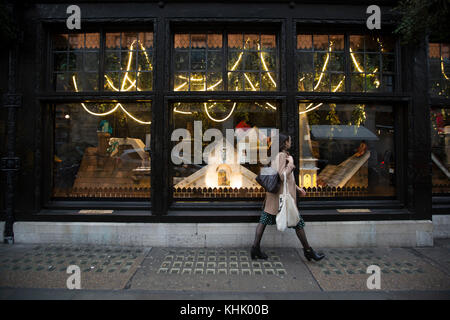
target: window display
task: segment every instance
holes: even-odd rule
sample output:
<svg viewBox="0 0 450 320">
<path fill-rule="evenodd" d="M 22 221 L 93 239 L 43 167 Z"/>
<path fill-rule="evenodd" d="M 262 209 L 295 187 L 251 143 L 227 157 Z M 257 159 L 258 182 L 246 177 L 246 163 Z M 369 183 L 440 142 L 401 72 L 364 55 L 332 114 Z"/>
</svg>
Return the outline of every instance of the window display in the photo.
<svg viewBox="0 0 450 320">
<path fill-rule="evenodd" d="M 153 76 L 152 56 L 153 42 L 153 33 L 149 32 L 124 32 L 122 33 L 106 33 L 105 70 L 105 76 L 104 87 L 105 91 L 147 91 L 152 90 Z"/>
<path fill-rule="evenodd" d="M 431 143 L 432 151 L 431 155 L 432 165 L 432 190 L 433 194 L 450 194 L 450 109 L 446 108 L 433 108 L 431 111 Z"/>
<path fill-rule="evenodd" d="M 395 68 L 395 42 L 388 37 L 363 35 L 321 34 L 298 34 L 297 39 L 297 50 L 296 54 L 297 64 L 297 85 L 299 91 L 330 92 L 343 92 L 347 91 L 354 92 L 393 92 Z M 346 87 L 346 78 L 350 78 L 350 87 Z M 345 48 L 345 39 L 349 40 L 349 48 Z M 346 65 L 351 72 L 346 72 Z"/>
<path fill-rule="evenodd" d="M 249 198 L 253 200 L 261 200 L 265 193 L 264 189 L 257 183 L 255 179 L 263 163 L 267 163 L 272 134 L 278 126 L 278 103 L 274 101 L 258 101 L 248 102 L 226 101 L 207 101 L 203 102 L 179 102 L 172 104 L 173 127 L 176 131 L 172 134 L 173 194 L 175 200 L 198 199 L 207 200 L 240 199 Z"/>
<path fill-rule="evenodd" d="M 298 77 L 298 91 L 337 92 L 345 91 L 345 81 L 344 35 L 307 35 L 303 34 L 297 36 L 297 55 Z"/>
<path fill-rule="evenodd" d="M 379 36 L 359 35 L 350 35 L 350 46 L 349 48 L 351 72 L 351 91 L 356 92 L 393 92 L 395 69 L 395 43 L 392 38 Z"/>
<path fill-rule="evenodd" d="M 180 91 L 276 91 L 278 79 L 278 55 L 275 34 L 254 34 L 234 33 L 225 35 L 214 33 L 176 33 L 174 37 L 173 78 L 173 91 Z M 224 78 L 224 62 L 228 74 Z M 226 38 L 227 44 L 225 52 L 224 43 Z"/>
<path fill-rule="evenodd" d="M 174 37 L 174 91 L 219 91 L 224 89 L 222 75 L 223 57 L 222 34 L 188 34 L 175 34 Z"/>
<path fill-rule="evenodd" d="M 150 198 L 150 144 L 151 102 L 127 103 L 87 103 L 58 104 L 54 106 L 55 123 L 54 144 L 54 174 L 53 196 L 58 198 L 63 197 L 80 198 Z"/>
<path fill-rule="evenodd" d="M 82 33 L 80 34 L 57 34 L 53 36 L 53 81 L 56 91 L 64 91 L 75 92 L 73 80 L 74 76 L 77 79 L 79 91 L 98 91 L 99 56 L 100 48 L 100 33 Z"/>
<path fill-rule="evenodd" d="M 53 62 L 53 85 L 56 91 L 74 92 L 95 91 L 151 91 L 153 86 L 153 32 L 118 32 L 116 33 L 104 33 L 54 34 L 52 38 Z M 104 37 L 104 50 L 99 44 Z M 99 87 L 103 82 L 103 88 Z"/>
<path fill-rule="evenodd" d="M 450 44 L 434 43 L 430 43 L 429 46 L 430 89 L 430 92 L 433 96 L 450 97 Z"/>
<path fill-rule="evenodd" d="M 276 36 L 268 34 L 242 34 L 228 34 L 228 55 L 227 64 L 228 90 L 233 91 L 277 91 L 277 71 L 278 67 L 277 54 Z"/>
<path fill-rule="evenodd" d="M 391 106 L 363 104 L 352 105 L 348 104 L 306 103 L 299 103 L 299 130 L 300 134 L 299 157 L 299 184 L 307 189 L 307 197 L 365 196 L 369 195 L 378 196 L 395 196 L 395 165 L 393 111 Z"/>
</svg>

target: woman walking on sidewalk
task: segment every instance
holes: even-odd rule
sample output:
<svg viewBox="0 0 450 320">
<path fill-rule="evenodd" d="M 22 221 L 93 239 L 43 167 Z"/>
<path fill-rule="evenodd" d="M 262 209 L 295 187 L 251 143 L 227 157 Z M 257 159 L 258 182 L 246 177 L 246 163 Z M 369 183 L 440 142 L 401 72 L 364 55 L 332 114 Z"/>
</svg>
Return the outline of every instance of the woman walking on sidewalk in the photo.
<svg viewBox="0 0 450 320">
<path fill-rule="evenodd" d="M 284 173 L 286 173 L 288 191 L 294 200 L 296 200 L 296 193 L 299 192 L 303 197 L 306 193 L 303 188 L 298 187 L 295 182 L 293 171 L 295 167 L 292 156 L 288 153 L 291 146 L 291 138 L 288 134 L 279 133 L 279 152 L 275 158 L 271 163 L 271 167 L 277 171 L 282 182 L 284 182 Z M 254 259 L 258 258 L 267 260 L 268 256 L 260 250 L 260 244 L 262 236 L 267 225 L 272 225 L 276 224 L 276 215 L 278 212 L 280 195 L 283 191 L 283 187 L 280 187 L 277 193 L 272 193 L 266 192 L 266 196 L 264 202 L 264 208 L 258 224 L 256 230 L 254 243 L 251 250 L 251 258 Z M 309 246 L 304 229 L 305 224 L 300 215 L 300 222 L 294 227 L 297 235 L 303 247 L 305 258 L 309 261 L 312 259 L 318 261 L 324 258 L 324 254 L 317 253 Z"/>
</svg>

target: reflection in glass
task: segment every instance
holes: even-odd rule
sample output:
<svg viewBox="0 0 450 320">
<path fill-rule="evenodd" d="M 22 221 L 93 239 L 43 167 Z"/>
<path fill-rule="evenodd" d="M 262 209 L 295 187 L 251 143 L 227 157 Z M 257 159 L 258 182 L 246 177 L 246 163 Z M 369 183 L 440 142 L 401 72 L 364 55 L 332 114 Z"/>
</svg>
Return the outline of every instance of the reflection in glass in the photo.
<svg viewBox="0 0 450 320">
<path fill-rule="evenodd" d="M 344 197 L 373 195 L 374 196 L 395 196 L 395 165 L 394 142 L 393 111 L 391 106 L 361 104 L 356 105 L 316 103 L 299 103 L 299 181 L 300 185 L 306 188 L 308 197 Z"/>
<path fill-rule="evenodd" d="M 297 49 L 298 91 L 305 91 L 328 92 L 338 92 L 345 91 L 345 81 L 344 66 L 345 64 L 343 47 L 344 39 L 344 35 L 309 35 L 301 34 L 297 36 Z"/>
<path fill-rule="evenodd" d="M 430 43 L 429 46 L 429 58 L 430 80 L 430 93 L 435 96 L 450 97 L 450 44 Z"/>
<path fill-rule="evenodd" d="M 227 66 L 228 90 L 233 91 L 277 91 L 277 64 L 278 66 L 277 53 L 276 36 L 269 34 L 228 34 L 228 59 Z"/>
<path fill-rule="evenodd" d="M 222 44 L 222 34 L 204 34 L 174 34 L 174 48 L 173 65 L 174 69 L 173 78 L 173 91 L 216 91 L 223 90 L 222 69 L 223 57 Z"/>
<path fill-rule="evenodd" d="M 148 91 L 152 90 L 153 82 L 153 67 L 152 63 L 153 53 L 153 32 L 125 32 L 123 33 L 106 33 L 105 67 L 104 84 L 105 91 Z"/>
<path fill-rule="evenodd" d="M 181 142 L 187 142 L 188 150 L 183 149 L 173 153 L 172 157 L 173 197 L 178 200 L 197 199 L 201 200 L 244 199 L 261 200 L 265 193 L 264 189 L 255 181 L 263 162 L 264 156 L 268 154 L 268 146 L 273 129 L 277 128 L 278 122 L 278 103 L 273 101 L 235 102 L 229 101 L 209 101 L 205 102 L 180 102 L 172 104 L 173 129 L 186 129 L 187 135 L 182 139 L 177 136 L 173 138 L 173 148 L 179 147 Z M 216 129 L 222 136 L 217 139 L 201 138 L 209 129 Z M 195 161 L 195 151 L 203 152 L 204 156 Z M 232 129 L 231 136 L 227 136 L 227 129 Z"/>
<path fill-rule="evenodd" d="M 77 87 L 78 91 L 98 91 L 99 52 L 100 42 L 100 37 L 99 33 L 81 33 L 79 34 L 56 34 L 52 36 L 53 56 L 53 83 L 56 91 L 68 91 L 72 92 L 76 91 L 73 79 L 77 78 Z"/>
<path fill-rule="evenodd" d="M 351 80 L 351 92 L 392 92 L 395 72 L 395 65 L 394 40 L 388 37 L 363 35 L 350 35 L 350 66 L 352 74 L 350 78 Z"/>
<path fill-rule="evenodd" d="M 90 103 L 58 104 L 54 107 L 55 120 L 54 162 L 53 196 L 65 198 L 150 198 L 150 138 L 151 106 L 150 102 L 141 103 Z"/>
<path fill-rule="evenodd" d="M 432 161 L 432 190 L 433 194 L 446 194 L 450 193 L 450 109 L 446 108 L 436 108 L 431 110 L 431 137 L 432 153 L 431 157 Z"/>
</svg>

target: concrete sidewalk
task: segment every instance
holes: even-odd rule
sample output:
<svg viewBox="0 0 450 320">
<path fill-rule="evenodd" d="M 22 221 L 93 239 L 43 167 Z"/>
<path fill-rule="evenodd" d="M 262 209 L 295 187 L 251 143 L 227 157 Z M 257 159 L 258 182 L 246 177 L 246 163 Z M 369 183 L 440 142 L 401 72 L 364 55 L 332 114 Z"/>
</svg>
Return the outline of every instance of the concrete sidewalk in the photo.
<svg viewBox="0 0 450 320">
<path fill-rule="evenodd" d="M 302 250 L 289 248 L 266 248 L 269 260 L 251 260 L 248 248 L 203 248 L 117 247 L 75 245 L 0 245 L 0 299 L 179 299 L 183 300 L 200 299 L 230 299 L 234 300 L 265 299 L 450 299 L 450 239 L 436 240 L 434 247 L 418 248 L 321 248 L 316 250 L 326 253 L 326 258 L 319 262 L 308 262 L 303 256 Z M 381 289 L 368 290 L 367 285 L 367 268 L 370 264 L 380 267 Z M 70 265 L 80 266 L 81 290 L 67 290 L 68 273 L 66 269 Z"/>
</svg>

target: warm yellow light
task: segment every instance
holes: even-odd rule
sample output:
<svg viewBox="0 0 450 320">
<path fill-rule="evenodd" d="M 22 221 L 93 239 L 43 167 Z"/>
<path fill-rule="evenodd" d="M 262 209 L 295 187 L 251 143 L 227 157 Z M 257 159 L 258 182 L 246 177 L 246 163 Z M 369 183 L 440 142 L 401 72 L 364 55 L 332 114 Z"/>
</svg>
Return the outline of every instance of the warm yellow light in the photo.
<svg viewBox="0 0 450 320">
<path fill-rule="evenodd" d="M 445 73 L 443 59 L 442 55 L 440 58 L 442 59 L 440 59 L 441 61 L 441 72 L 444 77 L 446 80 L 450 80 L 450 79 Z"/>
<path fill-rule="evenodd" d="M 273 109 L 276 110 L 276 109 L 277 108 L 268 102 L 265 103 L 268 105 Z"/>
<path fill-rule="evenodd" d="M 182 83 L 180 86 L 179 86 L 174 89 L 174 91 L 178 91 L 179 90 L 186 85 L 187 85 L 187 82 Z"/>
<path fill-rule="evenodd" d="M 251 81 L 248 77 L 246 73 L 244 73 L 244 75 L 246 79 L 249 83 L 251 86 L 253 91 L 256 91 L 256 89 L 254 85 L 253 85 Z"/>
<path fill-rule="evenodd" d="M 316 85 L 313 89 L 314 90 L 316 90 L 318 87 L 321 81 L 328 64 L 329 59 L 333 42 L 331 40 L 330 43 L 330 47 L 329 45 L 327 56 L 323 66 L 322 69 L 319 79 Z"/>
<path fill-rule="evenodd" d="M 208 111 L 208 108 L 206 103 L 204 103 L 204 109 L 209 119 L 210 119 L 215 122 L 222 122 L 227 120 L 232 114 L 236 106 L 236 102 L 235 102 L 229 114 L 224 118 L 219 120 L 212 117 L 211 116 Z"/>
<path fill-rule="evenodd" d="M 352 51 L 351 47 L 348 49 L 350 49 L 350 53 L 353 63 L 354 64 L 356 69 L 361 73 L 364 73 L 364 70 L 362 69 L 361 68 L 355 57 L 353 52 Z"/>
<path fill-rule="evenodd" d="M 117 103 L 115 107 L 109 111 L 104 113 L 96 113 L 89 110 L 84 103 L 81 103 L 82 107 L 86 110 L 85 111 L 92 115 L 102 117 L 110 114 L 114 112 L 120 107 L 125 114 L 126 114 L 135 121 L 141 124 L 151 124 L 151 121 L 146 122 L 138 119 L 136 118 L 131 114 L 119 103 Z M 78 92 L 78 89 L 75 77 L 73 74 L 72 78 L 74 86 L 76 92 Z"/>
<path fill-rule="evenodd" d="M 264 70 L 268 72 L 269 73 L 267 73 L 275 88 L 277 86 L 276 83 L 272 77 L 266 65 L 265 60 L 262 54 L 262 51 L 260 51 L 260 55 L 261 61 L 263 65 Z M 260 50 L 260 46 L 258 43 L 258 50 Z"/>
<path fill-rule="evenodd" d="M 313 104 L 314 103 L 310 103 L 306 108 L 304 111 L 299 112 L 299 114 L 303 114 L 311 111 L 321 106 L 324 103 L 319 103 L 319 104 L 310 109 L 310 108 Z M 332 92 L 336 92 L 341 86 L 345 79 L 345 75 L 343 78 L 338 84 L 332 91 Z"/>
<path fill-rule="evenodd" d="M 176 109 L 176 108 L 175 106 L 173 110 L 175 113 L 186 114 L 192 114 L 192 112 L 188 111 L 181 111 Z"/>
</svg>

